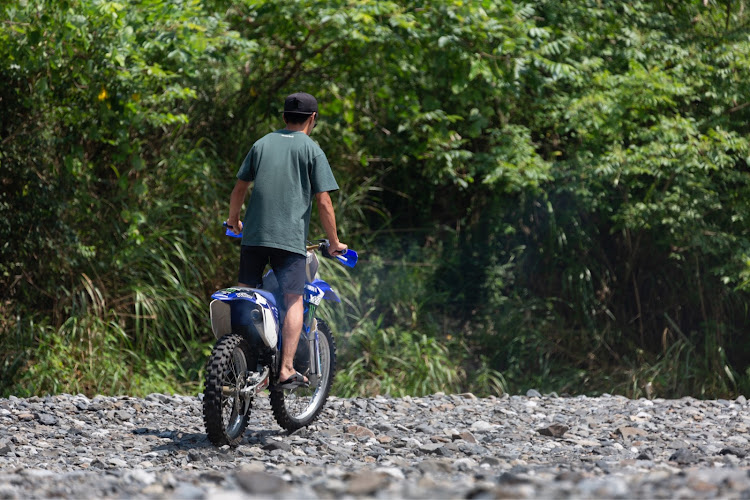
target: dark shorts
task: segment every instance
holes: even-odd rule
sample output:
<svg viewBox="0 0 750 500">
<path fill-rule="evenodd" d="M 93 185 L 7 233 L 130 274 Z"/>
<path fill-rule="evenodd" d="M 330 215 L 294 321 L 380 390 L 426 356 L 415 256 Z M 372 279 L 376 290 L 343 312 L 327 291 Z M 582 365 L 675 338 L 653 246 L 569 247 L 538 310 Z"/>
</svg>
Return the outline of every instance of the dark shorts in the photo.
<svg viewBox="0 0 750 500">
<path fill-rule="evenodd" d="M 290 294 L 303 295 L 306 277 L 306 256 L 280 249 L 257 246 L 242 246 L 241 248 L 240 264 L 238 281 L 251 287 L 258 288 L 262 287 L 262 278 L 265 267 L 269 262 L 278 281 L 281 294 Z"/>
</svg>

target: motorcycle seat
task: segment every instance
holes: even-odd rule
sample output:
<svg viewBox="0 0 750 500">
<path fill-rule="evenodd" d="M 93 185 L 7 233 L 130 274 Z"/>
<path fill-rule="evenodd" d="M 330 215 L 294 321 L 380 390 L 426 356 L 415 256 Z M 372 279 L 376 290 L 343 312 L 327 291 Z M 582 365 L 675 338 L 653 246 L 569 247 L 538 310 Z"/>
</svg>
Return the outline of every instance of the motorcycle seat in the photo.
<svg viewBox="0 0 750 500">
<path fill-rule="evenodd" d="M 272 270 L 269 270 L 263 277 L 263 288 L 257 291 L 267 298 L 273 296 L 272 303 L 281 309 L 284 304 L 284 300 L 277 279 Z"/>
</svg>

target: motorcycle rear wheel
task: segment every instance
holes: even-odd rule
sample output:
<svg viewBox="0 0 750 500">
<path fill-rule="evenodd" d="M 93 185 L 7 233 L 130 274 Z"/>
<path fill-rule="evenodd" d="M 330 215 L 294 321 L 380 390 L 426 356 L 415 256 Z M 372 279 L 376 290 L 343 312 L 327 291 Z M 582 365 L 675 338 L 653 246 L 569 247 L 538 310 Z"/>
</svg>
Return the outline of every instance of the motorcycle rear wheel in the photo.
<svg viewBox="0 0 750 500">
<path fill-rule="evenodd" d="M 205 428 L 209 439 L 215 446 L 222 446 L 227 444 L 231 446 L 237 446 L 242 439 L 247 426 L 250 410 L 244 411 L 244 401 L 240 395 L 248 369 L 248 359 L 250 359 L 250 346 L 246 339 L 238 334 L 232 333 L 224 336 L 217 342 L 207 362 L 205 386 L 203 402 L 203 415 Z"/>
<path fill-rule="evenodd" d="M 316 386 L 311 385 L 307 388 L 301 387 L 289 390 L 273 389 L 270 395 L 271 405 L 275 419 L 280 426 L 290 432 L 306 426 L 315 420 L 324 406 L 329 395 L 336 369 L 336 346 L 330 328 L 323 320 L 317 318 L 318 332 L 318 341 L 320 356 L 321 375 Z"/>
</svg>

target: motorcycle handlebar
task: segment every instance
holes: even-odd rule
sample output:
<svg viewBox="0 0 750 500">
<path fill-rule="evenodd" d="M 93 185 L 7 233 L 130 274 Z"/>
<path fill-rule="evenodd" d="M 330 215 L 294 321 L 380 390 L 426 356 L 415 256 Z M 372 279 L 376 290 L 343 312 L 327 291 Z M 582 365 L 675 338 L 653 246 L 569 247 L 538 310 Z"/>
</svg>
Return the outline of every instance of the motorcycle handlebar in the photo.
<svg viewBox="0 0 750 500">
<path fill-rule="evenodd" d="M 328 250 L 330 241 L 323 239 L 316 244 L 307 246 L 307 251 L 313 251 L 317 250 L 322 252 L 323 256 L 330 259 L 334 259 L 338 261 L 342 264 L 348 267 L 355 267 L 358 260 L 358 253 L 348 247 L 342 255 L 331 255 Z"/>
<path fill-rule="evenodd" d="M 234 238 L 242 238 L 243 233 L 236 234 L 233 230 L 233 226 L 228 225 L 224 220 L 223 225 L 223 226 L 226 230 L 225 235 Z"/>
<path fill-rule="evenodd" d="M 318 241 L 318 243 L 311 245 L 306 246 L 306 251 L 320 251 L 324 257 L 330 258 L 334 258 L 328 251 L 329 244 L 328 240 L 323 239 Z"/>
<path fill-rule="evenodd" d="M 321 239 L 315 244 L 306 246 L 306 251 L 320 251 L 324 257 L 337 260 L 342 264 L 348 267 L 355 267 L 358 259 L 357 252 L 351 249 L 347 249 L 342 255 L 331 255 L 328 251 L 329 245 L 329 241 L 325 239 Z M 226 230 L 226 235 L 235 238 L 242 238 L 242 233 L 236 234 L 233 232 L 231 227 L 224 222 L 223 225 Z"/>
</svg>

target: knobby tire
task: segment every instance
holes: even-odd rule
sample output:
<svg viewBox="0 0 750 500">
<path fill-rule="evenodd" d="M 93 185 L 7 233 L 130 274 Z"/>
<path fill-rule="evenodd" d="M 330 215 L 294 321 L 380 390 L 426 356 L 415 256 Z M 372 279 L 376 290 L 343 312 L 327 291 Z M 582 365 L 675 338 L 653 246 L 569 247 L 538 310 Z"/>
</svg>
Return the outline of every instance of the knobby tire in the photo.
<svg viewBox="0 0 750 500">
<path fill-rule="evenodd" d="M 249 409 L 246 414 L 240 415 L 242 404 L 236 393 L 233 398 L 222 393 L 222 386 L 236 387 L 238 371 L 247 370 L 247 361 L 250 357 L 250 347 L 248 343 L 241 335 L 233 333 L 224 336 L 217 342 L 207 362 L 203 407 L 204 424 L 209 440 L 216 446 L 230 445 L 237 446 L 242 439 L 248 423 Z M 226 409 L 230 409 L 230 413 L 225 422 L 224 414 Z M 244 359 L 244 368 L 242 365 Z"/>
<path fill-rule="evenodd" d="M 290 432 L 306 426 L 315 420 L 325 405 L 331 389 L 336 367 L 336 346 L 329 326 L 322 319 L 317 319 L 321 360 L 323 373 L 317 386 L 313 387 L 288 390 L 275 389 L 271 391 L 270 398 L 274 417 L 280 426 Z"/>
</svg>

